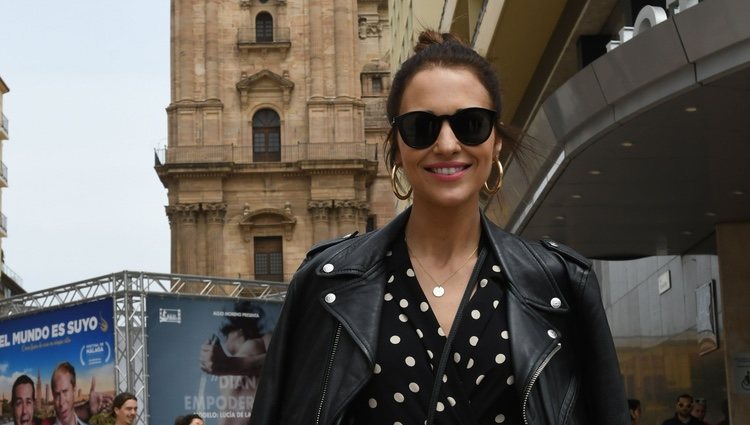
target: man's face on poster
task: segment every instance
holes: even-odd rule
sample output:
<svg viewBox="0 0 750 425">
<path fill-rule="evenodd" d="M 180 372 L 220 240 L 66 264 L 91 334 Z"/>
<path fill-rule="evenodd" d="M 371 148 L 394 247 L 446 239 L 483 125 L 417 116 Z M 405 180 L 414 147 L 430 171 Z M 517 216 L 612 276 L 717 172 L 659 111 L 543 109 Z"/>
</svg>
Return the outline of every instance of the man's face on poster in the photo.
<svg viewBox="0 0 750 425">
<path fill-rule="evenodd" d="M 33 420 L 34 410 L 33 388 L 31 384 L 26 383 L 16 386 L 15 391 L 15 402 L 13 407 L 14 411 L 14 421 L 15 425 L 31 425 Z"/>
<path fill-rule="evenodd" d="M 55 414 L 59 422 L 64 425 L 76 425 L 74 405 L 75 391 L 75 387 L 72 383 L 72 377 L 68 372 L 58 370 L 53 377 L 53 388 L 54 406 Z"/>
</svg>

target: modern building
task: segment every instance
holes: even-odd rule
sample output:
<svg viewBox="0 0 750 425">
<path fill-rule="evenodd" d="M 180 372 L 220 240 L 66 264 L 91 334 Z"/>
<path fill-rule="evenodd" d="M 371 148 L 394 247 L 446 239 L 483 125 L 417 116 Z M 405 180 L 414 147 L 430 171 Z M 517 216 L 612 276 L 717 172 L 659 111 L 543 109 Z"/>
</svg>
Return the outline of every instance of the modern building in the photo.
<svg viewBox="0 0 750 425">
<path fill-rule="evenodd" d="M 683 392 L 708 401 L 708 423 L 722 419 L 721 406 L 726 399 L 732 424 L 750 421 L 750 296 L 748 289 L 750 230 L 750 122 L 750 3 L 745 0 L 604 0 L 600 1 L 444 0 L 439 29 L 457 33 L 494 64 L 504 84 L 503 120 L 526 133 L 524 140 L 531 149 L 523 155 L 504 159 L 506 170 L 504 190 L 487 204 L 487 213 L 509 230 L 531 239 L 552 238 L 567 243 L 594 260 L 602 285 L 604 301 L 615 338 L 628 397 L 641 399 L 645 407 L 643 423 L 657 423 L 674 414 L 675 397 Z"/>
<path fill-rule="evenodd" d="M 390 71 L 388 59 L 390 44 L 387 0 L 237 0 L 222 2 L 214 0 L 172 0 L 171 102 L 167 109 L 169 128 L 167 149 L 157 154 L 156 172 L 169 193 L 167 211 L 171 229 L 171 272 L 288 282 L 312 244 L 355 231 L 363 232 L 385 223 L 393 216 L 394 204 L 387 172 L 380 164 L 382 145 L 388 126 L 384 116 L 384 98 L 389 90 Z"/>
<path fill-rule="evenodd" d="M 6 298 L 27 292 L 22 288 L 22 279 L 6 265 L 4 253 L 2 249 L 2 240 L 8 236 L 7 217 L 2 212 L 2 188 L 8 187 L 8 169 L 3 160 L 3 142 L 9 139 L 9 119 L 4 115 L 3 104 L 3 96 L 9 92 L 9 88 L 0 76 L 0 298 Z"/>
</svg>

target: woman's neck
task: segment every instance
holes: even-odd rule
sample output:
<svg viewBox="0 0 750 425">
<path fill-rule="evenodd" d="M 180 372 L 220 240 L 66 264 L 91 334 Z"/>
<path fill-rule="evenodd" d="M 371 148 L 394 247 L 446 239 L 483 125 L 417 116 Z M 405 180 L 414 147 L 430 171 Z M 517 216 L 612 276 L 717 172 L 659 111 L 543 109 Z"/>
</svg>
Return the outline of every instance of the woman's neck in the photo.
<svg viewBox="0 0 750 425">
<path fill-rule="evenodd" d="M 421 258 L 432 258 L 436 260 L 448 262 L 448 260 L 457 256 L 464 256 L 477 247 L 481 235 L 480 224 L 480 213 L 478 205 L 448 209 L 444 208 L 438 209 L 414 204 L 405 231 L 405 235 L 410 248 L 414 254 Z"/>
</svg>

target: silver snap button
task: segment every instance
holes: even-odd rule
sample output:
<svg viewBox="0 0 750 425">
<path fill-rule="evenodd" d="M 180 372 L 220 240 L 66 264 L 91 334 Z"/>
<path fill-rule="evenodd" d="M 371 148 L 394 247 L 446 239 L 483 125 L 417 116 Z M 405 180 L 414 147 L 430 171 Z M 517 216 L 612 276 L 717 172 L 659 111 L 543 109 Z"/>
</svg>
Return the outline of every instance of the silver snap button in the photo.
<svg viewBox="0 0 750 425">
<path fill-rule="evenodd" d="M 549 241 L 549 244 L 554 247 L 558 247 L 559 246 L 557 242 L 553 241 Z"/>
<path fill-rule="evenodd" d="M 325 296 L 325 301 L 330 304 L 331 303 L 333 303 L 336 299 L 336 298 L 335 294 L 331 293 L 330 293 Z"/>
<path fill-rule="evenodd" d="M 548 336 L 553 339 L 557 338 L 557 332 L 555 332 L 555 331 L 551 329 L 547 331 Z"/>
<path fill-rule="evenodd" d="M 550 303 L 552 307 L 556 309 L 561 307 L 562 303 L 560 299 L 556 297 L 555 297 L 551 299 Z"/>
<path fill-rule="evenodd" d="M 331 264 L 329 263 L 324 265 L 322 270 L 327 273 L 331 273 L 334 269 L 334 266 Z"/>
</svg>

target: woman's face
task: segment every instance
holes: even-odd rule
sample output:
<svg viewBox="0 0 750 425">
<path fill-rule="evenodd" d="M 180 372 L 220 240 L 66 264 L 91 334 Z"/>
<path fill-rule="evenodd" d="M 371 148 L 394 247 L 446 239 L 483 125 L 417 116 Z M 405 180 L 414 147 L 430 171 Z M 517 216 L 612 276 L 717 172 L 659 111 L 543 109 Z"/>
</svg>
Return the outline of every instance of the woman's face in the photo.
<svg viewBox="0 0 750 425">
<path fill-rule="evenodd" d="M 501 149 L 501 141 L 496 136 L 494 128 L 485 142 L 476 146 L 463 145 L 455 136 L 447 120 L 443 120 L 437 140 L 430 147 L 423 149 L 415 149 L 406 145 L 398 134 L 398 153 L 395 161 L 402 166 L 413 189 L 413 200 L 415 205 L 422 204 L 432 207 L 457 207 L 465 205 L 478 205 L 479 194 Z M 471 71 L 460 68 L 445 68 L 437 67 L 420 71 L 414 75 L 404 90 L 399 115 L 414 111 L 428 111 L 438 116 L 455 114 L 459 110 L 474 107 L 493 109 L 489 95 L 481 83 Z"/>
</svg>

